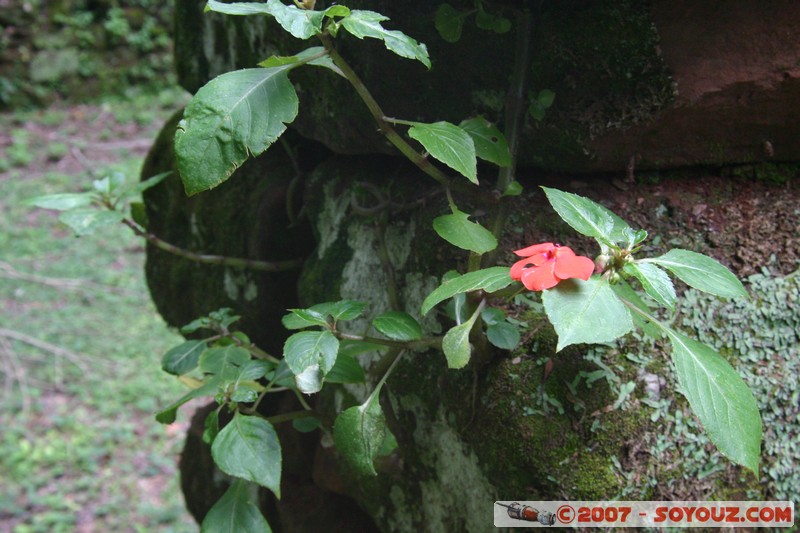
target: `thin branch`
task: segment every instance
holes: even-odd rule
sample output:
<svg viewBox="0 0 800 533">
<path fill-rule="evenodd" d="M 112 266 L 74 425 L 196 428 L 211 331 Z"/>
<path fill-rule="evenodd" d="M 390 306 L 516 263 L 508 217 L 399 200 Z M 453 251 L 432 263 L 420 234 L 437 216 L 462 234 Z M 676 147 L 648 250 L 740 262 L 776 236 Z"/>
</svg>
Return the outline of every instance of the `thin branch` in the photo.
<svg viewBox="0 0 800 533">
<path fill-rule="evenodd" d="M 319 37 L 333 61 L 353 87 L 370 112 L 380 131 L 392 145 L 396 147 L 404 156 L 426 174 L 445 187 L 451 187 L 464 193 L 480 197 L 484 200 L 493 203 L 497 202 L 495 196 L 483 194 L 481 190 L 465 184 L 458 180 L 452 180 L 437 167 L 431 163 L 427 157 L 415 149 L 401 136 L 396 131 L 379 105 L 360 78 L 334 47 L 330 36 L 322 33 Z M 396 123 L 410 123 L 396 119 L 389 119 Z"/>
<path fill-rule="evenodd" d="M 304 263 L 303 259 L 295 259 L 270 262 L 250 259 L 197 253 L 174 245 L 165 241 L 153 234 L 147 231 L 130 219 L 125 218 L 121 221 L 132 230 L 137 236 L 142 237 L 158 249 L 199 263 L 247 269 L 268 272 L 282 272 L 301 268 Z"/>
<path fill-rule="evenodd" d="M 0 337 L 3 337 L 16 340 L 54 354 L 54 355 L 63 357 L 67 359 L 84 372 L 88 371 L 88 366 L 81 360 L 84 358 L 72 351 L 17 331 L 4 328 L 0 328 Z"/>
<path fill-rule="evenodd" d="M 4 278 L 24 281 L 36 283 L 61 289 L 75 290 L 87 288 L 92 288 L 96 290 L 118 294 L 133 294 L 133 292 L 123 289 L 106 285 L 98 284 L 85 279 L 57 278 L 36 275 L 23 272 L 16 269 L 10 264 L 6 262 L 0 261 L 0 277 Z"/>
</svg>

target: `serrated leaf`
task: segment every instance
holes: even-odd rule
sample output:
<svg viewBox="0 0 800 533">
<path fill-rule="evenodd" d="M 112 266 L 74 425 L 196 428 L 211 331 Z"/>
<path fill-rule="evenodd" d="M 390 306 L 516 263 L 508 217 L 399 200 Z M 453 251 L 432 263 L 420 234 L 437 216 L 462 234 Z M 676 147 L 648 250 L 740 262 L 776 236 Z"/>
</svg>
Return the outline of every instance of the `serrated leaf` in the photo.
<svg viewBox="0 0 800 533">
<path fill-rule="evenodd" d="M 408 130 L 409 136 L 422 144 L 425 149 L 430 155 L 466 177 L 473 183 L 478 184 L 477 173 L 477 163 L 475 146 L 471 136 L 467 132 L 455 125 L 444 121 L 433 123 L 414 123 Z"/>
<path fill-rule="evenodd" d="M 471 251 L 478 254 L 482 254 L 492 250 L 497 247 L 497 240 L 491 232 L 479 224 L 469 220 L 469 214 L 456 210 L 451 214 L 440 216 L 434 219 L 433 227 L 437 234 L 452 245 L 462 249 Z"/>
<path fill-rule="evenodd" d="M 554 209 L 564 221 L 579 233 L 594 238 L 603 243 L 610 245 L 626 241 L 625 230 L 631 228 L 628 224 L 612 212 L 603 206 L 585 197 L 551 188 L 542 187 L 550 203 Z"/>
<path fill-rule="evenodd" d="M 543 291 L 542 298 L 546 314 L 558 334 L 557 352 L 572 344 L 583 343 L 603 343 L 612 341 L 629 332 L 633 326 L 630 313 L 611 288 L 608 282 L 598 277 L 592 277 L 587 281 L 572 279 L 561 281 L 555 288 Z"/>
<path fill-rule="evenodd" d="M 425 315 L 437 304 L 458 294 L 478 290 L 483 290 L 490 293 L 504 288 L 512 283 L 508 267 L 497 266 L 468 273 L 446 281 L 425 298 L 421 307 L 421 316 Z"/>
<path fill-rule="evenodd" d="M 91 209 L 80 209 L 82 208 L 62 212 L 58 219 L 66 225 L 78 236 L 83 236 L 90 235 L 99 229 L 118 224 L 124 219 L 123 215 L 119 212 L 115 211 Z"/>
<path fill-rule="evenodd" d="M 234 479 L 231 485 L 217 502 L 209 510 L 203 520 L 200 531 L 202 533 L 271 533 L 271 528 L 259 509 L 257 491 L 252 491 L 248 482 L 242 479 Z"/>
<path fill-rule="evenodd" d="M 197 367 L 200 355 L 205 350 L 206 346 L 205 341 L 194 340 L 190 340 L 172 348 L 166 352 L 162 358 L 162 369 L 166 372 L 175 375 L 182 375 L 192 370 Z"/>
<path fill-rule="evenodd" d="M 373 463 L 385 439 L 386 429 L 385 419 L 378 399 L 379 393 L 379 388 L 368 399 L 364 404 L 352 407 L 339 414 L 334 425 L 334 443 L 348 464 L 359 474 L 365 476 L 377 476 Z"/>
<path fill-rule="evenodd" d="M 261 360 L 255 360 L 251 359 L 242 365 L 236 379 L 243 381 L 254 381 L 263 378 L 267 373 L 275 368 L 276 364 L 272 362 Z"/>
<path fill-rule="evenodd" d="M 241 367 L 251 360 L 250 354 L 246 349 L 233 345 L 209 348 L 200 354 L 198 363 L 200 370 L 207 374 L 219 375 L 222 379 L 231 380 L 236 379 L 240 372 Z"/>
<path fill-rule="evenodd" d="M 342 19 L 340 23 L 345 30 L 360 39 L 366 38 L 373 38 L 383 41 L 387 49 L 404 58 L 415 59 L 423 63 L 428 69 L 431 65 L 426 46 L 401 32 L 394 30 L 387 30 L 381 26 L 381 22 L 388 20 L 388 17 L 372 11 L 362 10 L 352 10 L 349 16 Z"/>
<path fill-rule="evenodd" d="M 663 255 L 655 258 L 647 258 L 640 261 L 647 263 L 654 263 L 669 270 L 688 285 L 702 291 L 726 298 L 747 297 L 747 293 L 744 287 L 734 274 L 717 261 L 708 256 L 687 250 L 679 249 L 673 249 Z"/>
<path fill-rule="evenodd" d="M 328 323 L 325 315 L 316 310 L 310 309 L 289 309 L 290 313 L 282 317 L 282 323 L 284 327 L 291 330 L 302 329 L 309 327 L 327 327 Z"/>
<path fill-rule="evenodd" d="M 617 283 L 610 286 L 621 300 L 625 300 L 645 313 L 649 314 L 650 310 L 646 303 L 642 300 L 637 292 L 633 290 L 625 280 L 621 280 Z M 661 329 L 654 323 L 645 319 L 638 313 L 630 313 L 633 323 L 640 328 L 645 333 L 655 339 L 661 338 Z"/>
<path fill-rule="evenodd" d="M 511 163 L 511 156 L 505 136 L 496 126 L 488 121 L 481 116 L 463 121 L 458 126 L 468 133 L 473 140 L 477 157 L 495 164 L 501 167 L 508 167 Z"/>
<path fill-rule="evenodd" d="M 170 424 L 175 422 L 178 408 L 190 400 L 206 396 L 215 396 L 221 382 L 219 378 L 213 377 L 202 384 L 201 386 L 191 390 L 186 394 L 168 406 L 157 413 L 155 417 L 158 422 L 164 424 Z"/>
<path fill-rule="evenodd" d="M 325 376 L 325 381 L 331 383 L 363 383 L 366 379 L 364 370 L 358 362 L 351 356 L 339 353 L 336 362 L 332 368 Z"/>
<path fill-rule="evenodd" d="M 502 322 L 491 325 L 487 328 L 487 338 L 491 344 L 501 349 L 508 350 L 513 350 L 519 344 L 521 336 L 518 328 L 506 322 Z"/>
<path fill-rule="evenodd" d="M 284 346 L 284 358 L 292 372 L 298 377 L 298 387 L 302 386 L 301 390 L 308 393 L 317 392 L 321 386 L 321 380 L 331 369 L 334 365 L 338 354 L 339 340 L 329 331 L 306 331 L 294 334 L 288 338 Z M 320 386 L 314 391 L 314 383 Z"/>
<path fill-rule="evenodd" d="M 248 157 L 260 155 L 286 130 L 286 124 L 294 120 L 298 111 L 298 97 L 288 77 L 292 64 L 278 67 L 239 70 L 216 77 L 198 91 L 187 107 L 175 135 L 175 152 L 179 171 L 187 194 L 192 195 L 222 184 Z"/>
<path fill-rule="evenodd" d="M 391 339 L 401 341 L 411 341 L 420 339 L 422 336 L 422 329 L 417 320 L 407 313 L 398 311 L 389 311 L 378 316 L 373 319 L 373 325 L 377 330 Z"/>
<path fill-rule="evenodd" d="M 674 311 L 676 295 L 673 283 L 667 274 L 653 263 L 630 263 L 625 266 L 623 271 L 634 276 L 638 279 L 647 294 L 660 304 Z"/>
<path fill-rule="evenodd" d="M 296 66 L 301 64 L 305 64 L 323 67 L 333 71 L 341 76 L 344 76 L 343 72 L 335 64 L 328 54 L 309 60 L 312 56 L 318 56 L 325 51 L 323 47 L 313 47 L 291 56 L 272 56 L 265 60 L 258 63 L 258 66 L 266 68 L 290 65 Z"/>
<path fill-rule="evenodd" d="M 320 33 L 325 12 L 312 10 L 301 9 L 294 5 L 287 5 L 277 0 L 270 0 L 266 3 L 246 2 L 239 2 L 227 4 L 214 0 L 208 0 L 206 11 L 214 11 L 229 15 L 249 15 L 260 14 L 272 16 L 285 30 L 298 39 L 307 39 Z"/>
<path fill-rule="evenodd" d="M 219 433 L 215 439 L 211 449 L 212 456 L 217 466 L 227 474 L 254 482 L 269 489 L 280 499 L 281 457 L 281 450 L 277 435 L 271 424 L 265 419 L 255 416 L 247 416 L 237 412 L 233 418 Z"/>
<path fill-rule="evenodd" d="M 442 348 L 448 364 L 448 368 L 455 369 L 463 368 L 469 362 L 471 355 L 471 349 L 469 341 L 470 332 L 479 314 L 477 310 L 470 318 L 470 319 L 463 323 L 450 329 L 445 335 L 442 341 Z"/>
<path fill-rule="evenodd" d="M 434 21 L 435 27 L 442 39 L 448 42 L 453 43 L 458 42 L 461 37 L 465 19 L 469 14 L 466 12 L 462 12 L 447 3 L 443 3 L 439 7 L 436 12 Z"/>
<path fill-rule="evenodd" d="M 344 321 L 356 319 L 361 316 L 366 308 L 366 303 L 352 300 L 342 300 L 334 302 L 330 302 L 323 304 L 319 304 L 312 309 L 318 309 L 330 315 L 336 321 Z"/>
<path fill-rule="evenodd" d="M 56 194 L 44 195 L 26 199 L 22 202 L 24 206 L 55 210 L 60 211 L 65 211 L 81 207 L 89 206 L 93 200 L 93 193 L 60 193 Z"/>
<path fill-rule="evenodd" d="M 761 453 L 762 425 L 756 401 L 751 391 L 738 374 L 724 358 L 708 346 L 670 329 L 665 330 L 673 345 L 672 357 L 681 389 L 710 439 L 724 455 L 734 462 L 748 468 L 758 475 L 758 467 Z"/>
</svg>

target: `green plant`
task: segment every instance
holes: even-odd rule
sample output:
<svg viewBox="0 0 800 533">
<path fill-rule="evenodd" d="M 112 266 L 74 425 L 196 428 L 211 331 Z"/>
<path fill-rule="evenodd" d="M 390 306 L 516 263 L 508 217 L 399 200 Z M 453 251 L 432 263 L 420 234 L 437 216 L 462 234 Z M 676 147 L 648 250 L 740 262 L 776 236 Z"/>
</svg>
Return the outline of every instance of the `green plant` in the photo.
<svg viewBox="0 0 800 533">
<path fill-rule="evenodd" d="M 403 355 L 417 349 L 440 348 L 450 368 L 464 368 L 473 356 L 490 357 L 489 345 L 511 350 L 520 338 L 501 310 L 492 308 L 486 294 L 511 297 L 520 290 L 514 280 L 540 294 L 543 309 L 558 334 L 558 350 L 576 343 L 608 343 L 638 328 L 648 335 L 669 340 L 679 383 L 712 442 L 733 461 L 757 473 L 762 425 L 753 395 L 727 361 L 714 350 L 661 322 L 632 285 L 637 284 L 656 305 L 673 311 L 678 297 L 667 271 L 697 289 L 728 298 L 747 296 L 742 284 L 716 260 L 679 248 L 657 257 L 637 257 L 648 232 L 634 229 L 606 208 L 586 198 L 547 187 L 543 190 L 558 216 L 578 233 L 594 239 L 600 248 L 597 260 L 575 255 L 569 248 L 545 242 L 515 252 L 523 258 L 510 268 L 491 265 L 508 216 L 508 199 L 523 190 L 514 177 L 520 118 L 526 112 L 539 121 L 553 102 L 553 93 L 540 90 L 527 108 L 518 103 L 506 109 L 506 135 L 482 117 L 471 117 L 457 124 L 442 121 L 427 123 L 388 117 L 338 49 L 335 40 L 343 34 L 381 41 L 389 51 L 431 67 L 426 47 L 399 31 L 383 28 L 384 15 L 335 5 L 316 12 L 313 1 L 286 5 L 279 1 L 226 4 L 209 0 L 207 9 L 231 15 L 268 15 L 297 39 L 317 38 L 321 44 L 291 56 L 271 57 L 252 68 L 222 74 L 200 89 L 187 107 L 174 139 L 177 164 L 186 192 L 190 195 L 211 189 L 229 179 L 242 163 L 272 146 L 298 114 L 298 95 L 288 77 L 294 69 L 315 66 L 345 77 L 363 101 L 386 139 L 428 176 L 444 188 L 450 211 L 433 220 L 433 229 L 444 241 L 470 253 L 467 273 L 453 272 L 425 299 L 416 317 L 397 308 L 372 319 L 369 325 L 376 335 L 352 335 L 340 327 L 344 322 L 364 318 L 365 303 L 347 300 L 321 303 L 304 309 L 291 309 L 282 322 L 290 332 L 280 359 L 259 349 L 243 332 L 232 329 L 238 318 L 225 308 L 186 325 L 183 334 L 209 333 L 198 339 L 185 341 L 165 354 L 161 366 L 190 385 L 192 390 L 157 414 L 159 422 L 173 422 L 178 408 L 193 398 L 213 396 L 220 406 L 207 418 L 205 436 L 218 468 L 236 479 L 203 521 L 203 530 L 214 531 L 235 516 L 243 530 L 263 530 L 269 528 L 250 495 L 248 481 L 263 486 L 280 498 L 281 452 L 274 425 L 290 421 L 299 429 L 323 427 L 354 470 L 362 475 L 377 475 L 373 461 L 392 445 L 378 398 L 383 384 Z M 146 221 L 123 214 L 128 189 L 139 191 L 158 182 L 157 176 L 129 189 L 120 178 L 112 176 L 95 182 L 93 192 L 37 198 L 35 206 L 64 210 L 62 221 L 84 234 L 100 225 L 122 222 L 160 248 L 193 259 L 245 267 L 279 270 L 296 266 L 228 258 L 207 259 L 169 245 L 146 231 Z M 349 353 L 382 345 L 381 376 L 364 402 L 341 411 L 330 428 L 302 397 L 320 391 L 326 383 L 363 382 L 364 373 Z M 442 336 L 426 334 L 418 320 L 438 305 L 452 299 L 457 323 Z M 267 418 L 258 411 L 265 395 L 291 389 L 303 409 Z M 456 204 L 455 191 L 475 198 L 491 208 L 491 230 L 476 222 Z M 478 158 L 500 168 L 491 190 L 478 187 Z M 527 94 L 525 51 L 531 40 L 525 41 L 512 80 L 515 89 Z M 500 17 L 490 19 L 478 2 L 478 21 L 496 32 L 506 28 Z M 632 389 L 632 382 L 618 383 L 616 407 L 625 402 Z M 522 12 L 521 34 L 528 35 L 531 14 Z M 387 286 L 387 298 L 396 304 L 395 287 Z M 454 38 L 461 28 L 445 28 L 445 35 Z M 219 424 L 222 412 L 232 417 L 227 426 Z"/>
</svg>

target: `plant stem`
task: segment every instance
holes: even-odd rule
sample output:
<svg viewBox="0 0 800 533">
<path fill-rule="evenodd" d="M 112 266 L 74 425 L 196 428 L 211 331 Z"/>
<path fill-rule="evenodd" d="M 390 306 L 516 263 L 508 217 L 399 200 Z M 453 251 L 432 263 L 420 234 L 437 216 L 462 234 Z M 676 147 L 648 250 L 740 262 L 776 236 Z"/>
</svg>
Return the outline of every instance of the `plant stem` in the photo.
<svg viewBox="0 0 800 533">
<path fill-rule="evenodd" d="M 332 60 L 351 84 L 368 109 L 376 122 L 381 132 L 399 151 L 424 172 L 444 186 L 449 186 L 450 179 L 421 154 L 418 152 L 399 135 L 385 118 L 385 114 L 375 99 L 355 72 L 334 47 L 332 41 L 328 35 L 322 34 L 319 37 Z"/>
<path fill-rule="evenodd" d="M 515 60 L 511 78 L 511 85 L 507 94 L 505 106 L 506 111 L 505 115 L 506 137 L 511 158 L 509 166 L 500 168 L 496 185 L 496 190 L 499 194 L 503 194 L 515 179 L 518 160 L 519 146 L 523 121 L 526 111 L 525 106 L 528 87 L 528 75 L 530 68 L 533 31 L 533 16 L 529 10 L 523 10 L 519 17 L 516 38 Z M 503 197 L 495 208 L 490 229 L 495 236 L 499 239 L 505 226 L 509 213 L 509 205 L 511 198 Z M 483 260 L 484 265 L 494 264 L 500 250 L 496 249 L 486 254 Z"/>
<path fill-rule="evenodd" d="M 337 338 L 342 339 L 361 341 L 376 344 L 403 349 L 414 349 L 436 347 L 441 347 L 442 337 L 429 337 L 413 341 L 399 341 L 352 334 L 335 331 L 334 334 Z"/>
<path fill-rule="evenodd" d="M 168 253 L 191 260 L 198 263 L 233 267 L 268 272 L 281 272 L 298 269 L 302 266 L 304 260 L 300 259 L 285 260 L 270 262 L 257 260 L 216 255 L 200 254 L 174 245 L 165 241 L 144 229 L 131 219 L 125 218 L 121 221 L 127 226 L 138 236 L 143 238 L 157 248 Z"/>
<path fill-rule="evenodd" d="M 496 188 L 502 194 L 513 181 L 515 177 L 523 119 L 525 112 L 526 94 L 528 86 L 528 75 L 530 68 L 533 30 L 533 18 L 530 10 L 523 10 L 518 19 L 514 65 L 511 78 L 511 85 L 507 94 L 505 106 L 506 110 L 505 116 L 506 138 L 511 158 L 511 164 L 507 167 L 500 167 Z"/>
<path fill-rule="evenodd" d="M 311 411 L 306 410 L 296 411 L 270 416 L 265 419 L 274 425 L 277 424 L 302 418 L 312 417 L 315 414 Z"/>
</svg>

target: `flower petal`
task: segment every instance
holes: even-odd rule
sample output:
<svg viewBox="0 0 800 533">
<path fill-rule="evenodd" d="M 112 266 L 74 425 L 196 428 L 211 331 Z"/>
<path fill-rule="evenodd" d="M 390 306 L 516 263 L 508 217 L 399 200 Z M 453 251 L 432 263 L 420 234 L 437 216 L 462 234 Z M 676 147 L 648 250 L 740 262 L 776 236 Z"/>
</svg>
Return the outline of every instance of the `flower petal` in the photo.
<svg viewBox="0 0 800 533">
<path fill-rule="evenodd" d="M 560 254 L 555 261 L 554 275 L 560 279 L 579 278 L 585 281 L 589 279 L 595 269 L 595 264 L 590 258 L 582 256 L 566 254 Z"/>
<path fill-rule="evenodd" d="M 532 267 L 524 270 L 521 280 L 524 286 L 530 290 L 539 291 L 551 288 L 558 284 L 559 280 L 554 274 L 553 270 L 556 263 L 553 261 L 549 261 L 540 266 Z"/>
<path fill-rule="evenodd" d="M 518 250 L 514 251 L 515 254 L 521 257 L 527 257 L 542 253 L 551 252 L 557 247 L 552 243 L 543 243 L 534 245 Z"/>
<path fill-rule="evenodd" d="M 518 261 L 511 266 L 510 271 L 510 277 L 514 280 L 520 281 L 524 270 L 531 266 L 531 261 L 527 258 Z"/>
</svg>

